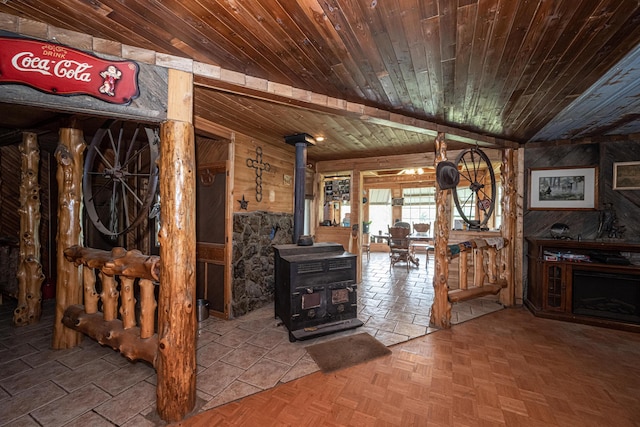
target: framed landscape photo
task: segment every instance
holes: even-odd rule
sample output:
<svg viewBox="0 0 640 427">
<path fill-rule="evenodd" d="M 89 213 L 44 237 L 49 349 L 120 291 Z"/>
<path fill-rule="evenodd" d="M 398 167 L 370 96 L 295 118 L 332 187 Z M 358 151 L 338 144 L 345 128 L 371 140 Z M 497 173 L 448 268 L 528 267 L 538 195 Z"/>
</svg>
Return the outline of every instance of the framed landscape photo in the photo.
<svg viewBox="0 0 640 427">
<path fill-rule="evenodd" d="M 613 190 L 636 190 L 640 189 L 640 161 L 636 161 L 632 162 L 617 162 L 613 163 Z"/>
<path fill-rule="evenodd" d="M 552 168 L 530 169 L 529 182 L 529 210 L 594 210 L 597 206 L 597 167 L 567 167 L 565 168 Z"/>
</svg>

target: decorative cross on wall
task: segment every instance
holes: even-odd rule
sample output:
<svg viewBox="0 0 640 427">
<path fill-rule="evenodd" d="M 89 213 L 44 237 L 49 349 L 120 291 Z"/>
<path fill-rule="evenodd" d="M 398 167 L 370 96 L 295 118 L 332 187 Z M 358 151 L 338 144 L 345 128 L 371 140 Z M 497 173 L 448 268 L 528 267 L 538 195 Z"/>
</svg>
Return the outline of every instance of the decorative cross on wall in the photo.
<svg viewBox="0 0 640 427">
<path fill-rule="evenodd" d="M 262 171 L 270 171 L 270 163 L 263 163 L 262 158 L 262 148 L 257 146 L 256 151 L 256 159 L 247 158 L 246 163 L 249 168 L 255 168 L 256 178 L 255 177 L 256 185 L 256 201 L 260 202 L 262 199 Z"/>
</svg>

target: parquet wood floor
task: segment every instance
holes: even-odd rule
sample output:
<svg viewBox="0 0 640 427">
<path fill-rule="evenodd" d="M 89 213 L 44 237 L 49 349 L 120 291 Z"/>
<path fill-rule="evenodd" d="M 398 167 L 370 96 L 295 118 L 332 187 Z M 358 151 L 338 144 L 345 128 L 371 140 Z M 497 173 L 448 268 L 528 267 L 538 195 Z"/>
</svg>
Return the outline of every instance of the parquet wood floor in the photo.
<svg viewBox="0 0 640 427">
<path fill-rule="evenodd" d="M 194 416 L 178 424 L 184 427 L 225 426 L 543 426 L 640 426 L 640 334 L 536 318 L 523 308 L 504 310 L 391 347 L 392 355 L 329 374 L 316 373 Z"/>
</svg>

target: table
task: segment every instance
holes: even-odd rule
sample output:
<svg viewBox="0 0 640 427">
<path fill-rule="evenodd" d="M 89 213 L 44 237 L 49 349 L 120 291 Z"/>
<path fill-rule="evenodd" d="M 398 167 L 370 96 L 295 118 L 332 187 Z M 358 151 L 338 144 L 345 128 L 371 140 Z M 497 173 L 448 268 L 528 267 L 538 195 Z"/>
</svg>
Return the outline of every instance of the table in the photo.
<svg viewBox="0 0 640 427">
<path fill-rule="evenodd" d="M 409 246 L 408 262 L 410 262 L 417 266 L 419 265 L 419 261 L 415 253 L 415 248 L 420 248 L 424 249 L 426 256 L 426 268 L 428 268 L 429 257 L 429 253 L 434 251 L 433 238 L 425 234 L 417 233 L 413 233 L 408 236 Z M 371 236 L 375 241 L 379 243 L 383 241 L 388 244 L 390 238 L 389 234 L 377 234 Z"/>
<path fill-rule="evenodd" d="M 417 233 L 413 233 L 408 236 L 410 249 L 411 257 L 415 258 L 415 247 L 424 248 L 426 256 L 426 260 L 425 267 L 428 268 L 429 256 L 429 252 L 434 252 L 433 238 L 429 236 L 422 234 Z"/>
</svg>

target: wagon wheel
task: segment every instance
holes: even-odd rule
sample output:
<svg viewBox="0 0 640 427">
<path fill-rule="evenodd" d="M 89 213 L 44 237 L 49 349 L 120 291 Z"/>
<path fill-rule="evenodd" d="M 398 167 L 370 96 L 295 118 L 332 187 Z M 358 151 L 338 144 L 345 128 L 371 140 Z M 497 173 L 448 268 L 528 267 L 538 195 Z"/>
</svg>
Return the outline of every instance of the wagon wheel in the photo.
<svg viewBox="0 0 640 427">
<path fill-rule="evenodd" d="M 460 174 L 460 182 L 453 192 L 454 201 L 459 214 L 471 229 L 487 229 L 486 225 L 495 209 L 496 189 L 495 175 L 490 161 L 486 154 L 477 148 L 471 148 L 463 151 L 458 155 L 455 162 Z M 462 188 L 469 188 L 470 193 L 462 192 Z"/>
<path fill-rule="evenodd" d="M 149 213 L 149 208 L 156 192 L 158 177 L 157 163 L 159 139 L 157 131 L 139 124 L 113 120 L 108 120 L 96 133 L 87 151 L 84 165 L 83 188 L 84 201 L 88 216 L 97 229 L 103 234 L 113 238 L 133 230 Z"/>
</svg>

